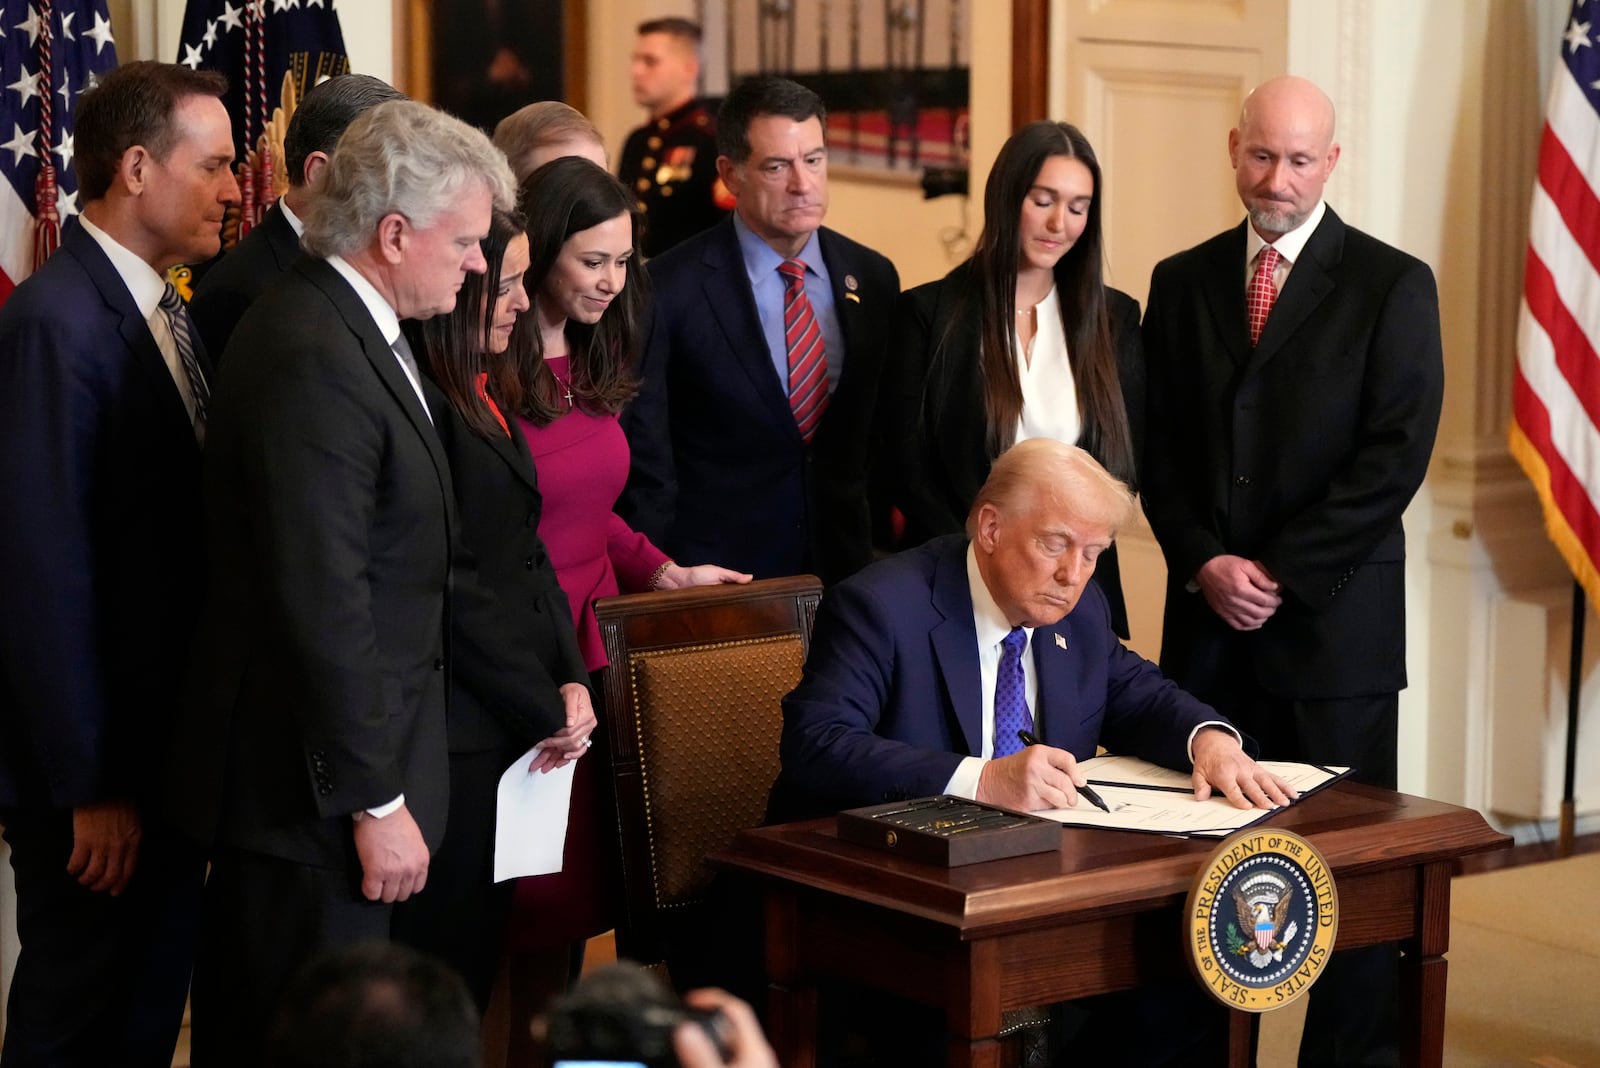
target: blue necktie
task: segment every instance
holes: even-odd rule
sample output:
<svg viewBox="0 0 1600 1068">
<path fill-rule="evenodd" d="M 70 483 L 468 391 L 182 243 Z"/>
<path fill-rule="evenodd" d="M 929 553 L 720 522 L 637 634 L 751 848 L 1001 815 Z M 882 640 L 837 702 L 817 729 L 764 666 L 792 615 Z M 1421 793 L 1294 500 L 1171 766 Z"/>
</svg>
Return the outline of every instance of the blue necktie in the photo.
<svg viewBox="0 0 1600 1068">
<path fill-rule="evenodd" d="M 992 755 L 997 758 L 1011 755 L 1024 747 L 1017 732 L 1032 730 L 1033 721 L 1028 707 L 1022 657 L 1027 637 L 1021 627 L 1014 627 L 1002 641 L 1002 651 L 997 670 L 994 708 L 995 736 Z"/>
</svg>

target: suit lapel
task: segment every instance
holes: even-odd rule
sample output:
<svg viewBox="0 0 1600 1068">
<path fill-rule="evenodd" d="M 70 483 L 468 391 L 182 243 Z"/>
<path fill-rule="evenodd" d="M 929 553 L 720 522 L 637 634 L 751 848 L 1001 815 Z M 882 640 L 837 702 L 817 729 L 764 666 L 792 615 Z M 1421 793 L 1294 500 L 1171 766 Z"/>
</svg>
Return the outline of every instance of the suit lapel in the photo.
<svg viewBox="0 0 1600 1068">
<path fill-rule="evenodd" d="M 934 655 L 970 756 L 982 753 L 982 707 L 981 678 L 971 597 L 966 568 L 966 540 L 953 536 L 950 550 L 939 557 L 935 565 L 933 588 L 933 607 L 944 618 L 929 632 Z"/>
<path fill-rule="evenodd" d="M 731 220 L 721 223 L 715 240 L 708 242 L 702 260 L 705 269 L 704 294 L 729 351 L 748 379 L 771 419 L 798 432 L 784 386 L 779 383 L 761 325 L 745 264 L 739 248 L 737 232 Z"/>
<path fill-rule="evenodd" d="M 1036 731 L 1048 744 L 1062 748 L 1073 749 L 1074 734 L 1081 719 L 1082 700 L 1080 692 L 1083 672 L 1074 669 L 1079 655 L 1073 651 L 1074 637 L 1070 615 L 1053 626 L 1036 628 L 1032 636 L 1031 647 L 1037 684 L 1036 707 L 1033 712 Z M 1042 713 L 1049 709 L 1048 718 Z"/>
<path fill-rule="evenodd" d="M 819 243 L 831 282 L 835 312 L 844 348 L 842 370 L 838 389 L 844 389 L 846 382 L 853 382 L 852 370 L 858 363 L 847 358 L 850 351 L 860 352 L 866 349 L 869 317 L 892 315 L 897 294 L 871 293 L 864 288 L 861 277 L 853 272 L 856 266 L 833 232 L 824 228 L 818 231 Z"/>
<path fill-rule="evenodd" d="M 199 444 L 192 433 L 192 422 L 176 382 L 155 338 L 122 278 L 97 242 L 80 226 L 72 226 L 64 236 L 61 251 L 73 256 L 83 267 L 108 308 L 119 317 L 118 332 L 130 352 L 132 361 L 152 388 L 161 396 L 174 421 L 190 430 L 189 436 L 198 450 Z M 210 366 L 195 332 L 196 350 L 204 373 Z"/>
<path fill-rule="evenodd" d="M 443 485 L 449 487 L 448 462 L 432 422 L 393 349 L 386 343 L 366 306 L 348 282 L 324 260 L 306 256 L 297 262 L 296 268 L 325 293 L 361 344 L 365 357 L 384 386 L 408 417 L 428 450 Z M 438 417 L 446 417 L 447 413 L 439 412 Z"/>
<path fill-rule="evenodd" d="M 520 426 L 514 417 L 507 417 L 508 436 L 496 435 L 491 441 L 491 446 L 498 456 L 503 460 L 516 476 L 534 490 L 538 489 L 536 472 L 527 442 Z"/>
<path fill-rule="evenodd" d="M 1246 374 L 1254 373 L 1272 359 L 1334 288 L 1331 272 L 1342 256 L 1344 225 L 1330 207 L 1306 244 L 1298 261 L 1293 264 L 1284 288 L 1275 301 L 1246 368 Z"/>
<path fill-rule="evenodd" d="M 1226 239 L 1215 243 L 1211 260 L 1205 267 L 1201 282 L 1206 306 L 1210 309 L 1217 335 L 1221 338 L 1231 369 L 1243 367 L 1251 355 L 1245 305 L 1244 254 L 1246 221 L 1229 234 Z M 1224 380 L 1232 377 L 1231 370 Z"/>
</svg>

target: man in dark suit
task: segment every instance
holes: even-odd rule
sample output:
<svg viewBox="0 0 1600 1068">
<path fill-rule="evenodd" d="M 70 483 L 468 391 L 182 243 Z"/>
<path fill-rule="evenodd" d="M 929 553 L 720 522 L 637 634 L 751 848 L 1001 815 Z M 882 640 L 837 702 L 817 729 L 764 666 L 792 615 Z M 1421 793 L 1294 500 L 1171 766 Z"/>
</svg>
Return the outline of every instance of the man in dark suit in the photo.
<svg viewBox="0 0 1600 1068">
<path fill-rule="evenodd" d="M 1144 329 L 1151 396 L 1145 471 L 1146 508 L 1169 565 L 1161 667 L 1194 694 L 1225 709 L 1271 758 L 1353 766 L 1356 779 L 1390 789 L 1396 785 L 1398 692 L 1405 684 L 1403 512 L 1425 476 L 1441 409 L 1443 372 L 1436 286 L 1427 265 L 1344 224 L 1321 197 L 1338 156 L 1332 103 L 1315 85 L 1286 76 L 1267 82 L 1248 96 L 1228 148 L 1249 222 L 1160 263 L 1154 271 Z M 1396 1064 L 1393 951 L 1380 947 L 1355 974 L 1336 956 L 1312 994 L 1301 1064 Z"/>
<path fill-rule="evenodd" d="M 154 802 L 202 587 L 200 473 L 209 362 L 162 271 L 216 254 L 224 211 L 240 195 L 230 170 L 232 142 L 221 76 L 167 64 L 131 63 L 111 72 L 81 98 L 73 160 L 86 206 L 54 256 L 14 291 L 0 316 L 0 572 L 0 814 L 16 880 L 20 954 L 9 997 L 4 1065 L 170 1065 L 188 983 L 204 859 L 171 831 Z"/>
<path fill-rule="evenodd" d="M 284 136 L 284 154 L 289 187 L 260 221 L 239 243 L 201 277 L 190 303 L 189 311 L 209 352 L 220 355 L 245 309 L 300 256 L 299 241 L 306 204 L 341 134 L 359 114 L 390 99 L 404 99 L 404 95 L 376 77 L 348 73 L 330 78 L 313 87 L 297 105 Z"/>
<path fill-rule="evenodd" d="M 968 516 L 968 536 L 949 535 L 879 562 L 828 591 L 821 604 L 801 683 L 785 700 L 780 775 L 772 796 L 772 818 L 793 818 L 944 792 L 1023 811 L 1086 804 L 1076 793 L 1087 781 L 1078 763 L 1101 745 L 1192 772 L 1196 797 L 1222 793 L 1241 808 L 1287 803 L 1293 790 L 1246 755 L 1232 726 L 1120 643 L 1111 628 L 1106 598 L 1090 580 L 1097 559 L 1135 508 L 1131 493 L 1082 449 L 1043 437 L 1018 443 L 997 459 Z M 1223 1011 L 1187 980 L 1088 1002 L 1093 1022 L 1070 1041 L 1072 1062 L 1186 1066 L 1209 1063 L 1222 1052 Z M 874 1002 L 873 1016 L 902 1020 L 889 1040 L 902 1043 L 927 1031 L 907 1008 Z M 1044 743 L 1024 748 L 1018 729 L 1032 730 Z M 938 1056 L 938 1048 L 903 1056 L 909 1064 Z"/>
<path fill-rule="evenodd" d="M 858 569 L 871 558 L 866 473 L 870 425 L 899 279 L 887 258 L 821 226 L 828 200 L 823 104 L 813 92 L 783 78 L 757 77 L 739 84 L 725 101 L 718 119 L 719 174 L 737 200 L 733 217 L 681 244 L 647 265 L 655 293 L 653 317 L 640 369 L 641 392 L 623 418 L 634 461 L 618 513 L 679 561 L 712 562 L 763 578 L 812 572 L 831 584 Z"/>
<path fill-rule="evenodd" d="M 1219 714 L 1161 676 L 1155 666 L 1124 647 L 1112 632 L 1105 597 L 1089 580 L 1099 556 L 1134 509 L 1132 494 L 1084 451 L 1051 438 L 1021 441 L 997 459 L 968 516 L 968 535 L 949 535 L 880 562 L 829 591 L 820 607 L 802 681 L 784 702 L 781 766 L 773 809 L 785 819 L 945 792 L 1024 811 L 1070 806 L 1086 779 L 1077 765 L 1101 746 L 1193 772 L 1196 795 L 1203 799 L 1215 789 L 1241 807 L 1285 804 L 1289 788 L 1245 755 L 1238 735 Z M 1046 744 L 1024 747 L 1008 717 L 1001 689 L 1021 676 L 1025 724 Z"/>
<path fill-rule="evenodd" d="M 268 1014 L 289 975 L 311 954 L 330 945 L 389 936 L 392 905 L 422 890 L 446 817 L 446 608 L 454 520 L 450 475 L 414 362 L 398 321 L 450 311 L 466 273 L 486 266 L 478 243 L 488 231 L 491 206 L 510 208 L 515 190 L 504 158 L 481 133 L 425 105 L 399 99 L 371 109 L 352 123 L 308 207 L 303 257 L 248 310 L 228 349 L 229 372 L 219 385 L 204 478 L 211 583 L 171 789 L 174 809 L 200 839 L 215 842 L 192 1000 L 194 1065 L 257 1064 Z"/>
</svg>

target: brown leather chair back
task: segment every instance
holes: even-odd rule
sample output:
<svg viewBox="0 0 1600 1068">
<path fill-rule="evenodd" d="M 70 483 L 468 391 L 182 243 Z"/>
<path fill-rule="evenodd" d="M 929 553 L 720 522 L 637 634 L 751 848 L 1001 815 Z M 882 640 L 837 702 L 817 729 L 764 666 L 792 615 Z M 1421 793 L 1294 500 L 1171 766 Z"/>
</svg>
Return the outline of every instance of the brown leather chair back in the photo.
<svg viewBox="0 0 1600 1068">
<path fill-rule="evenodd" d="M 646 962 L 665 960 L 674 928 L 693 929 L 713 873 L 704 858 L 731 843 L 738 831 L 762 823 L 768 792 L 778 772 L 782 698 L 798 683 L 822 586 L 812 575 L 749 583 L 624 596 L 597 601 L 596 612 L 610 665 L 603 679 L 621 846 L 625 911 L 616 933 L 618 955 Z"/>
</svg>

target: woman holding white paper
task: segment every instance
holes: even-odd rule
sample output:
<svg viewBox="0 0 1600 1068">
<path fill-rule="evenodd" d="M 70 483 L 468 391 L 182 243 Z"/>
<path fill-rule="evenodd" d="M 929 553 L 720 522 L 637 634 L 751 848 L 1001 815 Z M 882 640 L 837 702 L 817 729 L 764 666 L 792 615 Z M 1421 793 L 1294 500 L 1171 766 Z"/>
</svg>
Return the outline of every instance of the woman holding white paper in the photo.
<svg viewBox="0 0 1600 1068">
<path fill-rule="evenodd" d="M 482 247 L 489 271 L 467 276 L 452 313 L 405 326 L 422 375 L 421 388 L 431 419 L 449 460 L 458 516 L 449 604 L 451 689 L 448 716 L 450 795 L 446 835 L 431 861 L 424 890 L 395 908 L 393 937 L 440 957 L 461 972 L 482 1008 L 486 1004 L 503 948 L 514 883 L 493 881 L 496 793 L 502 773 L 537 745 L 527 773 L 542 774 L 587 754 L 596 723 L 588 687 L 589 678 L 564 593 L 537 530 L 542 502 L 528 445 L 515 421 L 505 419 L 486 385 L 489 372 L 504 355 L 518 315 L 530 305 L 521 277 L 528 266 L 528 241 L 521 216 L 497 211 Z"/>
</svg>

